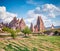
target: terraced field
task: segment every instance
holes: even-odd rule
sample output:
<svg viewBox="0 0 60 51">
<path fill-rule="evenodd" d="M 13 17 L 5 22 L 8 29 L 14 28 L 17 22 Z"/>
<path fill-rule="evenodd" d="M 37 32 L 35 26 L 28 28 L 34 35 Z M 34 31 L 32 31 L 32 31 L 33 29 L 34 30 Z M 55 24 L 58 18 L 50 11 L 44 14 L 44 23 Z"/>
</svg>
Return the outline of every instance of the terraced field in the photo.
<svg viewBox="0 0 60 51">
<path fill-rule="evenodd" d="M 6 39 L 0 40 L 0 51 L 60 51 L 60 36 L 31 36 L 33 37 L 25 38 L 19 38 L 19 37 L 15 39 L 8 39 L 10 40 Z"/>
</svg>

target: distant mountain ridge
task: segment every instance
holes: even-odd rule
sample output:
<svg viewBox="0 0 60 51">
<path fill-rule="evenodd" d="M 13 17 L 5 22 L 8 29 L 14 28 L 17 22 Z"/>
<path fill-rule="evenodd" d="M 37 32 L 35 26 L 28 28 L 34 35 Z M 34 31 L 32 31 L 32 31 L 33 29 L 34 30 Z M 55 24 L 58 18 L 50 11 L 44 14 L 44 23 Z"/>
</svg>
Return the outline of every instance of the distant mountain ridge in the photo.
<svg viewBox="0 0 60 51">
<path fill-rule="evenodd" d="M 54 28 L 60 28 L 60 26 L 54 26 Z M 51 27 L 46 27 L 46 29 L 51 29 Z"/>
</svg>

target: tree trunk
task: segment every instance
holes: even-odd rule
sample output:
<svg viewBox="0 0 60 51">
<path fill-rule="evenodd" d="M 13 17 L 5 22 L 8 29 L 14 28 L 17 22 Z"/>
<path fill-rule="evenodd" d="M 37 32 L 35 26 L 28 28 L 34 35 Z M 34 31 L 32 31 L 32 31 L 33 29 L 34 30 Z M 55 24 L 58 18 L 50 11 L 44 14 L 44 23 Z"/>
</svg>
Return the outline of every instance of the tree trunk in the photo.
<svg viewBox="0 0 60 51">
<path fill-rule="evenodd" d="M 25 36 L 26 38 L 26 33 Z"/>
</svg>

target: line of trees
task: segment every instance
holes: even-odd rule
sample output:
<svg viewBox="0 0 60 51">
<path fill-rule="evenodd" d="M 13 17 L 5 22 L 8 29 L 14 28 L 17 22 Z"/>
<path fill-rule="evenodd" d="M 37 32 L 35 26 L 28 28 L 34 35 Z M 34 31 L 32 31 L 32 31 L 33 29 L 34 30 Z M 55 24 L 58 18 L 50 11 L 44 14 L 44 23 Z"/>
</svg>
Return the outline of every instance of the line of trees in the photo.
<svg viewBox="0 0 60 51">
<path fill-rule="evenodd" d="M 18 29 L 16 29 L 16 31 L 7 27 L 3 27 L 3 29 L 1 30 L 6 31 L 10 33 L 11 33 L 11 37 L 14 39 L 16 38 L 18 32 L 20 32 L 20 30 Z M 30 33 L 31 34 L 32 33 L 30 29 L 31 28 L 25 27 L 21 32 L 24 33 L 24 37 L 28 37 Z M 44 35 L 47 34 L 45 33 L 50 34 L 48 33 L 52 31 L 54 34 L 55 35 L 60 35 L 60 32 L 56 30 L 47 30 L 48 31 L 44 31 Z"/>
<path fill-rule="evenodd" d="M 3 27 L 2 31 L 3 29 L 4 33 L 5 31 L 9 33 L 11 33 L 11 36 L 14 40 L 16 37 L 18 32 L 20 32 L 20 30 L 18 29 L 16 29 L 16 31 L 7 27 Z M 21 31 L 23 33 L 24 33 L 25 36 L 23 37 L 27 37 L 27 34 L 28 36 L 31 32 L 31 31 L 28 27 L 24 27 L 26 28 Z"/>
<path fill-rule="evenodd" d="M 3 27 L 2 31 L 3 30 L 5 32 L 11 33 L 11 36 L 14 40 L 16 36 L 16 32 L 18 31 L 14 31 L 14 30 L 7 27 Z"/>
</svg>

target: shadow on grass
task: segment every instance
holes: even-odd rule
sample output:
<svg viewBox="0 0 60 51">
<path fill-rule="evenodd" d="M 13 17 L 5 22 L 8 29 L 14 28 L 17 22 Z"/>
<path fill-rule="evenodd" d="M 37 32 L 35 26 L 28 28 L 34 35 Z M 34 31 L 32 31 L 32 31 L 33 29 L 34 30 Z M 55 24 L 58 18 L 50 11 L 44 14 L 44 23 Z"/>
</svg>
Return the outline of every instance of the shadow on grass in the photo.
<svg viewBox="0 0 60 51">
<path fill-rule="evenodd" d="M 5 46 L 7 47 L 2 48 L 6 51 L 31 51 L 26 47 L 20 47 L 22 46 L 15 44 L 17 45 L 9 44 L 7 45 Z M 37 48 L 33 47 L 32 51 L 37 51 Z"/>
</svg>

